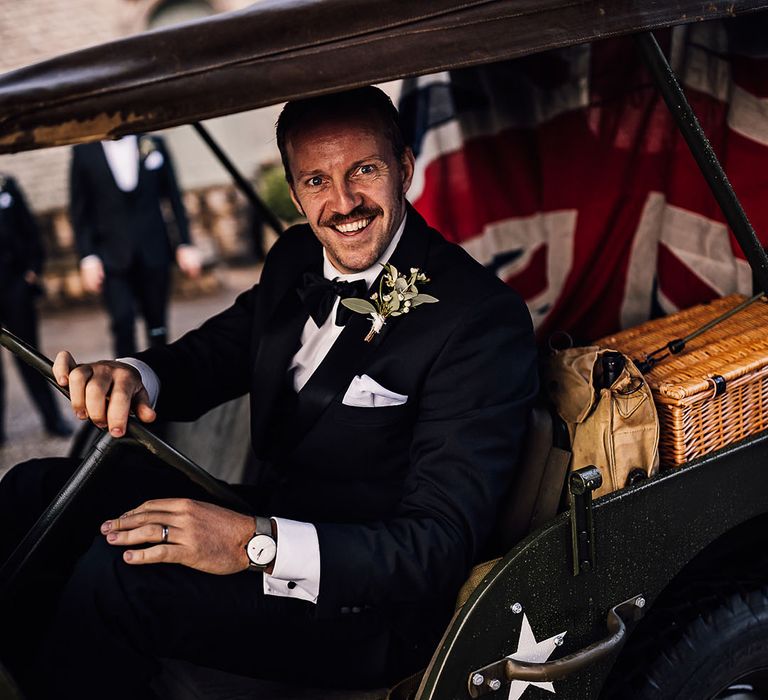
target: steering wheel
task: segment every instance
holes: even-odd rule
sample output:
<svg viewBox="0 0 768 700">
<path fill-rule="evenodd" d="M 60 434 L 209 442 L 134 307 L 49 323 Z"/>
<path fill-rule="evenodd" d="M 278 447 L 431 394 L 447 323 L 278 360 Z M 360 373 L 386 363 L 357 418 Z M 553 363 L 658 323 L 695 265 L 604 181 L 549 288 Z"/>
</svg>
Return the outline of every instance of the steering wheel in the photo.
<svg viewBox="0 0 768 700">
<path fill-rule="evenodd" d="M 106 429 L 99 429 L 99 437 L 85 456 L 79 467 L 35 523 L 0 569 L 0 598 L 4 597 L 27 563 L 75 498 L 91 479 L 109 455 L 117 441 Z M 250 506 L 225 484 L 216 479 L 200 466 L 152 433 L 134 417 L 129 417 L 126 434 L 119 442 L 128 441 L 139 444 L 170 466 L 180 471 L 202 488 L 219 504 L 240 512 L 249 512 Z M 52 370 L 52 362 L 27 343 L 0 326 L 0 344 L 43 375 L 51 385 L 69 399 L 69 390 L 56 382 Z"/>
</svg>

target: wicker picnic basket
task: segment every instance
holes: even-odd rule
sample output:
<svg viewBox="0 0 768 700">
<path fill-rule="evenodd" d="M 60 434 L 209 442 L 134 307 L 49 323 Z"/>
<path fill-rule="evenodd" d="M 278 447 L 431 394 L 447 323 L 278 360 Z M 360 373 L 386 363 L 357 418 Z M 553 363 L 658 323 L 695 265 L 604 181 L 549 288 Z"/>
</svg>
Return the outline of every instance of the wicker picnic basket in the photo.
<svg viewBox="0 0 768 700">
<path fill-rule="evenodd" d="M 688 343 L 682 353 L 665 358 L 645 375 L 654 397 L 661 425 L 660 458 L 662 468 L 676 466 L 763 430 L 768 426 L 768 303 L 760 299 Z M 647 354 L 695 330 L 746 300 L 742 295 L 732 295 L 660 319 L 654 320 L 596 341 L 596 345 L 621 351 L 636 361 L 644 360 Z"/>
</svg>

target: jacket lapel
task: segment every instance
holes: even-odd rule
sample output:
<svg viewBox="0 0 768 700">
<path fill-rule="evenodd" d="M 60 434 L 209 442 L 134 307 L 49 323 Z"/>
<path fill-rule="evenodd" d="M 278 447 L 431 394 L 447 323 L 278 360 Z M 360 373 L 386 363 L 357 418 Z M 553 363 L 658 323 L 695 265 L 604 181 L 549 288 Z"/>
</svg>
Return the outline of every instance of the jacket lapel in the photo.
<svg viewBox="0 0 768 700">
<path fill-rule="evenodd" d="M 362 372 L 376 352 L 381 348 L 392 328 L 403 317 L 391 318 L 369 344 L 364 339 L 370 328 L 370 317 L 354 313 L 335 343 L 299 394 L 296 442 L 316 423 L 322 413 L 337 395 L 345 391 L 354 377 Z M 427 253 L 428 241 L 427 228 L 423 218 L 408 204 L 408 217 L 403 235 L 389 262 L 400 271 L 408 272 L 413 267 L 423 268 Z M 378 277 L 371 289 L 378 289 L 379 281 Z"/>
<path fill-rule="evenodd" d="M 253 448 L 259 454 L 279 391 L 283 390 L 290 361 L 299 349 L 302 330 L 308 318 L 308 314 L 304 308 L 296 291 L 300 284 L 304 272 L 313 268 L 321 269 L 321 248 L 312 236 L 303 259 L 293 261 L 299 265 L 292 268 L 296 275 L 278 273 L 278 278 L 287 280 L 277 296 L 277 301 L 270 311 L 262 333 L 252 371 L 251 431 Z"/>
<path fill-rule="evenodd" d="M 141 142 L 143 138 L 150 139 L 153 144 L 157 147 L 157 142 L 149 136 L 139 134 L 141 135 L 137 135 L 136 148 L 137 183 L 134 191 L 137 195 L 143 187 L 145 179 L 147 174 L 145 164 L 146 158 L 141 151 Z"/>
<path fill-rule="evenodd" d="M 93 146 L 92 155 L 99 167 L 104 173 L 103 177 L 101 181 L 105 183 L 110 182 L 113 190 L 119 195 L 125 197 L 130 196 L 138 190 L 138 179 L 137 186 L 134 190 L 126 192 L 120 188 L 107 158 L 105 150 L 101 142 L 97 142 L 93 144 L 87 144 L 86 147 Z"/>
</svg>

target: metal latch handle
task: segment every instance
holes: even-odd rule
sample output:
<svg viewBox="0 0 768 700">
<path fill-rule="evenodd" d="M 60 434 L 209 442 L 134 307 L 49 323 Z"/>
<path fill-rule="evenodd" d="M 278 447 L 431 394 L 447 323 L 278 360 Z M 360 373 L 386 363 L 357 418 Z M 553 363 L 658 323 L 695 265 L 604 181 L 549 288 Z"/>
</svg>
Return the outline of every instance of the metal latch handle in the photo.
<svg viewBox="0 0 768 700">
<path fill-rule="evenodd" d="M 592 493 L 602 486 L 602 476 L 598 468 L 594 466 L 588 466 L 572 472 L 569 478 L 570 510 L 572 545 L 573 576 L 593 571 L 595 567 L 595 535 L 593 521 Z"/>
<path fill-rule="evenodd" d="M 471 698 L 477 698 L 499 689 L 503 681 L 510 682 L 516 680 L 535 682 L 549 682 L 562 679 L 608 656 L 622 646 L 626 639 L 627 630 L 625 620 L 635 622 L 641 618 L 646 599 L 641 595 L 636 595 L 610 609 L 607 615 L 608 636 L 580 650 L 559 659 L 542 663 L 521 661 L 506 657 L 502 659 L 470 673 L 468 681 L 468 690 Z"/>
</svg>

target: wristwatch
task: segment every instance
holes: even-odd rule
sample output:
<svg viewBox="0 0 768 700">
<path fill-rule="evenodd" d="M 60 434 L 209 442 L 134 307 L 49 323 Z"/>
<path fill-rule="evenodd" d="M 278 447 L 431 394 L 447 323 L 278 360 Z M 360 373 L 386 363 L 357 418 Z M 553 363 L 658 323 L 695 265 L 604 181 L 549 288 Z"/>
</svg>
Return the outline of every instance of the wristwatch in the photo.
<svg viewBox="0 0 768 700">
<path fill-rule="evenodd" d="M 277 544 L 272 532 L 272 523 L 270 519 L 258 516 L 254 516 L 255 524 L 255 532 L 245 546 L 246 553 L 249 561 L 249 570 L 254 571 L 262 572 L 270 566 L 275 560 L 277 551 Z"/>
</svg>

